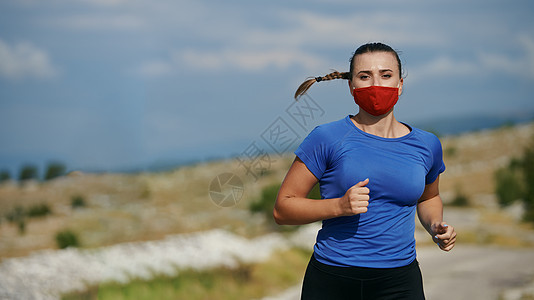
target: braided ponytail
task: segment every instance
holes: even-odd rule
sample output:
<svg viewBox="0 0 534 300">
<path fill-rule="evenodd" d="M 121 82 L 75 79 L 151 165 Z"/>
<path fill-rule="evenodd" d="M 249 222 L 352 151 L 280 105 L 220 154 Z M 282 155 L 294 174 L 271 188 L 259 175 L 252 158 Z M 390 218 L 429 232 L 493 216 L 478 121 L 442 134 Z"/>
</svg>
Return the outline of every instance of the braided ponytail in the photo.
<svg viewBox="0 0 534 300">
<path fill-rule="evenodd" d="M 341 73 L 337 71 L 335 71 L 322 77 L 319 77 L 311 78 L 305 81 L 300 85 L 295 93 L 294 97 L 296 100 L 304 94 L 305 94 L 310 87 L 316 82 L 331 80 L 336 79 L 345 79 L 349 80 L 350 78 L 350 73 L 348 72 L 343 72 Z"/>
<path fill-rule="evenodd" d="M 399 75 L 402 79 L 402 66 L 401 61 L 397 52 L 389 46 L 385 44 L 379 42 L 375 42 L 362 45 L 355 51 L 350 61 L 350 71 L 342 73 L 335 71 L 322 77 L 317 77 L 308 79 L 300 85 L 295 93 L 294 97 L 296 100 L 304 94 L 305 94 L 310 87 L 316 82 L 329 80 L 336 79 L 343 79 L 352 80 L 352 73 L 354 66 L 355 57 L 361 54 L 373 52 L 383 52 L 392 53 L 395 57 L 398 63 Z"/>
</svg>

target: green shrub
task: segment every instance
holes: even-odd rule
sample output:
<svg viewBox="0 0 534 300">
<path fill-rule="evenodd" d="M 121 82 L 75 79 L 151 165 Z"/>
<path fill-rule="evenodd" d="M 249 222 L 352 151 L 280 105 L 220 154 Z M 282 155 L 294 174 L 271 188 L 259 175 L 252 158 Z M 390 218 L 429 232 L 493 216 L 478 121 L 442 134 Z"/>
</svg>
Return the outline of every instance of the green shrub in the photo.
<svg viewBox="0 0 534 300">
<path fill-rule="evenodd" d="M 23 207 L 21 206 L 16 206 L 7 213 L 6 214 L 5 216 L 8 221 L 13 223 L 18 222 L 20 221 L 18 220 L 24 219 L 26 215 L 26 213 Z"/>
<path fill-rule="evenodd" d="M 42 217 L 48 215 L 52 213 L 50 208 L 48 204 L 44 203 L 40 203 L 42 204 L 37 204 L 32 206 L 27 209 L 26 215 L 29 217 Z"/>
<path fill-rule="evenodd" d="M 86 204 L 83 196 L 80 195 L 76 195 L 71 197 L 71 206 L 73 209 L 86 207 Z"/>
<path fill-rule="evenodd" d="M 26 230 L 26 223 L 24 218 L 17 221 L 18 231 L 19 229 L 19 234 L 21 235 L 25 234 Z"/>
<path fill-rule="evenodd" d="M 3 171 L 0 171 L 0 183 L 1 183 L 5 181 L 7 181 L 11 179 L 11 175 L 10 175 L 9 171 L 5 170 L 1 170 Z"/>
<path fill-rule="evenodd" d="M 275 222 L 272 215 L 273 210 L 277 195 L 281 185 L 280 183 L 278 183 L 267 186 L 262 190 L 260 198 L 254 202 L 250 204 L 249 208 L 251 212 L 256 213 L 260 213 L 264 215 L 268 221 L 268 223 L 278 230 L 282 230 L 283 231 L 298 228 L 297 226 L 278 226 Z M 315 199 L 321 199 L 319 188 L 319 184 L 316 184 L 312 189 L 308 195 L 308 198 Z"/>
<path fill-rule="evenodd" d="M 308 198 L 315 199 L 321 199 L 320 191 L 320 187 L 319 184 L 316 184 L 312 189 L 308 195 Z"/>
<path fill-rule="evenodd" d="M 523 217 L 525 221 L 534 222 L 534 136 L 530 144 L 525 150 L 522 157 L 519 159 L 513 159 L 507 167 L 497 170 L 495 175 L 496 183 L 496 188 L 495 192 L 501 206 L 506 206 L 519 199 L 523 202 L 525 208 L 525 212 Z"/>
<path fill-rule="evenodd" d="M 63 249 L 64 249 L 68 247 L 79 247 L 79 240 L 76 234 L 72 231 L 68 229 L 58 232 L 55 237 L 58 248 Z"/>
<path fill-rule="evenodd" d="M 524 218 L 525 220 L 530 222 L 534 222 L 534 137 L 530 145 L 526 150 L 523 157 L 523 176 L 524 180 L 525 190 L 524 202 L 526 210 Z"/>
<path fill-rule="evenodd" d="M 36 167 L 32 165 L 24 165 L 20 171 L 19 180 L 22 181 L 33 179 L 37 179 L 38 177 L 37 171 L 37 167 Z"/>
<path fill-rule="evenodd" d="M 141 190 L 139 196 L 142 199 L 150 199 L 151 197 L 151 191 L 150 187 L 148 183 L 144 183 L 141 188 Z"/>
<path fill-rule="evenodd" d="M 21 235 L 25 233 L 26 227 L 26 212 L 22 206 L 17 206 L 13 208 L 10 211 L 5 214 L 5 218 L 10 222 L 16 224 Z"/>
<path fill-rule="evenodd" d="M 64 165 L 60 163 L 56 162 L 52 162 L 51 164 L 50 162 L 45 173 L 45 175 L 44 180 L 50 180 L 64 175 L 66 169 Z"/>
<path fill-rule="evenodd" d="M 273 184 L 266 187 L 262 190 L 260 198 L 256 201 L 251 204 L 249 208 L 252 212 L 257 213 L 262 213 L 267 214 L 272 220 L 272 212 L 274 205 L 281 184 L 277 184 Z"/>
<path fill-rule="evenodd" d="M 445 148 L 444 152 L 445 156 L 450 158 L 456 156 L 457 152 L 457 148 L 453 146 L 448 146 L 450 147 Z"/>
<path fill-rule="evenodd" d="M 524 195 L 524 191 L 521 179 L 521 174 L 516 170 L 512 167 L 498 169 L 495 175 L 496 183 L 496 193 L 498 201 L 501 207 L 505 207 L 510 205 L 517 200 L 522 199 Z"/>
<path fill-rule="evenodd" d="M 470 205 L 468 197 L 462 192 L 459 190 L 458 189 L 450 205 L 454 206 L 465 207 Z"/>
<path fill-rule="evenodd" d="M 5 218 L 10 222 L 15 223 L 19 223 L 27 218 L 40 217 L 48 215 L 52 213 L 52 212 L 48 204 L 44 203 L 40 203 L 42 204 L 38 204 L 28 207 L 30 208 L 23 208 L 22 206 L 18 205 L 10 210 L 9 212 L 5 214 Z"/>
</svg>

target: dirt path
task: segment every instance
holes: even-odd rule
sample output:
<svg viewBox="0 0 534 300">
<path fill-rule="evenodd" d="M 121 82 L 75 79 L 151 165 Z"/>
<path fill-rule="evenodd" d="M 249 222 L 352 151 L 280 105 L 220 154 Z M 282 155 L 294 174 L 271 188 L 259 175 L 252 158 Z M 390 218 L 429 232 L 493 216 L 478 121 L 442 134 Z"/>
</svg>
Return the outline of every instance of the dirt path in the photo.
<svg viewBox="0 0 534 300">
<path fill-rule="evenodd" d="M 530 286 L 531 290 L 534 282 L 534 249 L 512 249 L 475 246 L 460 246 L 449 253 L 444 253 L 431 248 L 423 248 L 418 251 L 418 257 L 424 277 L 424 281 L 427 298 L 432 300 L 451 299 L 482 299 L 486 300 L 498 299 L 501 294 L 507 290 L 505 299 L 521 299 L 513 297 L 514 289 Z"/>
<path fill-rule="evenodd" d="M 534 249 L 511 249 L 491 247 L 471 246 L 459 246 L 449 253 L 443 252 L 433 247 L 425 247 L 418 249 L 418 258 L 423 274 L 426 298 L 430 300 L 495 300 L 500 299 L 507 300 L 520 300 L 522 293 L 534 293 Z M 275 296 L 264 298 L 264 300 L 298 300 L 300 296 L 300 285 L 287 290 L 283 293 Z"/>
</svg>

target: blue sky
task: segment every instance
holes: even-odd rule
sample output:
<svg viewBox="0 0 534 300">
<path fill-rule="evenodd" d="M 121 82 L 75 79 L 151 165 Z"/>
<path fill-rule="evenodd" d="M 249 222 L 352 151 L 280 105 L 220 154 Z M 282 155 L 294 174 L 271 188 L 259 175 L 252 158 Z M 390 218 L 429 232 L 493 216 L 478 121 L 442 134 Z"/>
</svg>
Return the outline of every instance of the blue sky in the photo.
<svg viewBox="0 0 534 300">
<path fill-rule="evenodd" d="M 112 170 L 145 167 L 160 163 L 231 156 L 242 151 L 291 106 L 296 87 L 309 76 L 324 75 L 332 70 L 347 71 L 351 54 L 361 43 L 382 41 L 399 50 L 405 69 L 404 92 L 395 109 L 395 115 L 401 122 L 414 123 L 448 117 L 487 114 L 510 114 L 534 110 L 534 5 L 532 1 L 430 1 L 418 0 L 396 1 L 311 0 L 303 1 L 242 1 L 54 0 L 7 0 L 0 2 L 0 168 L 16 173 L 22 164 L 30 163 L 42 167 L 51 160 L 64 162 L 69 169 Z M 325 113 L 313 121 L 318 124 L 336 120 L 357 111 L 344 80 L 319 83 L 308 92 Z M 298 131 L 301 138 L 313 127 Z"/>
</svg>

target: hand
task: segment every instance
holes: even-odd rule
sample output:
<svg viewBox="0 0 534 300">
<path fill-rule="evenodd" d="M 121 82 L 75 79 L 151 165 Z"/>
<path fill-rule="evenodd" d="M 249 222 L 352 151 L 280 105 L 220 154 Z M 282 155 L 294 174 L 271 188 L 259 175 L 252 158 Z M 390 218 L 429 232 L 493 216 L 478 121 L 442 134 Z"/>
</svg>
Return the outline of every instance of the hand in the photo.
<svg viewBox="0 0 534 300">
<path fill-rule="evenodd" d="M 366 186 L 369 182 L 368 177 L 366 180 L 358 182 L 357 184 L 349 188 L 345 194 L 340 200 L 341 211 L 343 216 L 347 216 L 359 214 L 367 212 L 368 207 L 369 203 L 369 190 Z"/>
<path fill-rule="evenodd" d="M 438 245 L 441 250 L 446 251 L 450 251 L 454 247 L 456 239 L 456 232 L 452 226 L 448 225 L 444 222 L 440 222 L 442 223 L 432 225 L 431 228 L 432 233 L 434 242 Z"/>
</svg>

